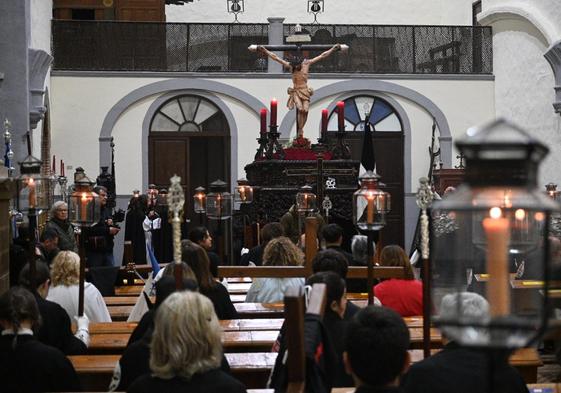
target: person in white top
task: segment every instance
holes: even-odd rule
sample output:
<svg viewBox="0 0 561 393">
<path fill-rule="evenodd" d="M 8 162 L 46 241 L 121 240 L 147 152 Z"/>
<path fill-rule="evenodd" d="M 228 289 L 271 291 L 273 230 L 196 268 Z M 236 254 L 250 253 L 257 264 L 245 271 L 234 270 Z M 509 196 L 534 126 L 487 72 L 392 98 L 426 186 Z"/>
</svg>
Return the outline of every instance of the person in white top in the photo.
<svg viewBox="0 0 561 393">
<path fill-rule="evenodd" d="M 61 251 L 54 259 L 51 268 L 51 279 L 52 285 L 50 288 L 47 299 L 57 303 L 64 308 L 72 321 L 78 314 L 79 278 L 80 258 L 77 254 L 71 251 Z M 84 287 L 84 312 L 90 322 L 111 322 L 111 318 L 109 312 L 101 294 L 97 288 L 89 282 L 85 282 Z"/>
<path fill-rule="evenodd" d="M 296 277 L 294 278 L 255 278 L 246 296 L 246 302 L 270 303 L 282 302 L 284 298 L 284 294 L 287 288 L 291 286 L 304 286 L 304 278 Z M 304 254 L 291 240 L 286 237 L 281 236 L 271 240 L 265 248 L 263 255 L 263 266 L 299 266 L 303 264 L 304 260 Z"/>
</svg>

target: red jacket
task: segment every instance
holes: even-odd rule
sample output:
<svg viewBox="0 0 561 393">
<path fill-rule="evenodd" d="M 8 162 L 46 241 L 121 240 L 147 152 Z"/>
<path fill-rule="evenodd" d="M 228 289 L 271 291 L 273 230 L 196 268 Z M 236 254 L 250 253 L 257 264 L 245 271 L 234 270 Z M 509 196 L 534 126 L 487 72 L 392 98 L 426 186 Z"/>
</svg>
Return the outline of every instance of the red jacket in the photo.
<svg viewBox="0 0 561 393">
<path fill-rule="evenodd" d="M 388 279 L 374 286 L 374 295 L 379 299 L 383 306 L 390 308 L 399 313 L 402 317 L 421 315 L 423 314 L 422 289 L 422 282 L 416 280 Z"/>
</svg>

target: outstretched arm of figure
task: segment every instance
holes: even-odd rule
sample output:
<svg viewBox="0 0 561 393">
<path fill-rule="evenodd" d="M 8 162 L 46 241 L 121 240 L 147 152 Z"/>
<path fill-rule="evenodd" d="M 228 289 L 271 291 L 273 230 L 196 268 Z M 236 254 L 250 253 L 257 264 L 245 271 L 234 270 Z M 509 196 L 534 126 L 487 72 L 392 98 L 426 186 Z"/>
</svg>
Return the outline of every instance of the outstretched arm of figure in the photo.
<svg viewBox="0 0 561 393">
<path fill-rule="evenodd" d="M 336 43 L 333 47 L 317 56 L 307 61 L 310 65 L 325 59 L 330 56 L 333 52 L 341 50 L 341 45 Z"/>
<path fill-rule="evenodd" d="M 273 60 L 281 64 L 286 68 L 290 68 L 290 63 L 287 61 L 279 57 L 274 53 L 271 52 L 264 47 L 260 45 L 259 47 L 258 45 L 258 51 L 266 55 L 272 59 Z"/>
</svg>

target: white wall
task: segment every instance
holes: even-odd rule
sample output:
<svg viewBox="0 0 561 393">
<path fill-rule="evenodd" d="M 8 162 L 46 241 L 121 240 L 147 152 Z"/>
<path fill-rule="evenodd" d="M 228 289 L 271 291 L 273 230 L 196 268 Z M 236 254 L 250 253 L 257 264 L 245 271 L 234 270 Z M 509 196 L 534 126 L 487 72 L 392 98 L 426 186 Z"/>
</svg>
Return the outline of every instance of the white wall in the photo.
<svg viewBox="0 0 561 393">
<path fill-rule="evenodd" d="M 325 12 L 318 15 L 318 22 L 328 24 L 406 24 L 471 25 L 471 8 L 472 0 L 373 0 L 325 0 Z M 239 20 L 243 23 L 267 23 L 267 17 L 286 17 L 285 23 L 312 23 L 313 15 L 307 13 L 307 1 L 283 0 L 272 1 L 258 0 L 245 0 L 245 13 L 239 15 Z M 166 18 L 168 22 L 232 22 L 234 18 L 233 14 L 228 14 L 226 0 L 200 0 L 180 6 L 174 5 L 166 5 Z"/>
<path fill-rule="evenodd" d="M 91 177 L 99 173 L 99 147 L 98 138 L 103 120 L 113 105 L 134 89 L 162 79 L 158 78 L 110 77 L 76 77 L 54 76 L 52 80 L 52 153 L 62 158 L 72 167 L 83 166 Z M 431 99 L 444 113 L 448 119 L 453 138 L 463 134 L 468 127 L 494 118 L 494 85 L 493 81 L 437 80 L 389 80 L 415 90 Z M 151 96 L 140 101 L 126 110 L 116 123 L 113 131 L 116 147 L 117 194 L 130 194 L 133 189 L 142 187 L 142 161 L 149 158 L 142 156 L 142 125 L 147 109 L 158 96 Z M 408 188 L 416 190 L 419 176 L 426 176 L 428 165 L 427 147 L 430 142 L 432 119 L 424 109 L 404 98 L 395 97 L 407 112 L 412 128 L 412 182 Z M 244 175 L 244 166 L 253 160 L 259 128 L 259 118 L 249 111 L 246 105 L 231 97 L 217 94 L 231 110 L 238 129 L 238 162 L 232 165 L 236 166 L 238 178 Z M 279 100 L 279 125 L 288 110 L 284 105 L 289 80 L 284 78 L 256 79 L 226 78 L 216 78 L 215 80 L 238 88 L 266 103 L 275 95 Z M 309 121 L 306 126 L 306 135 L 313 140 L 318 137 L 320 110 L 336 100 L 336 95 L 311 104 Z M 310 83 L 316 89 L 338 81 L 334 79 L 312 79 Z"/>
</svg>

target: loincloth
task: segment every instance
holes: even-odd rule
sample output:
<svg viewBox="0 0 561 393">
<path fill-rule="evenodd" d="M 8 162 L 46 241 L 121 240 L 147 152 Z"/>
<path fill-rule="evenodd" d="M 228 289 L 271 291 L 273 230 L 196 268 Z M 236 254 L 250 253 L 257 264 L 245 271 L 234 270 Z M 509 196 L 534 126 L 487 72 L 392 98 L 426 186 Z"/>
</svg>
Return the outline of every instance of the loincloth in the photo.
<svg viewBox="0 0 561 393">
<path fill-rule="evenodd" d="M 309 101 L 314 92 L 313 88 L 305 86 L 296 88 L 292 87 L 288 88 L 287 92 L 289 96 L 287 104 L 287 107 L 291 110 L 296 106 L 298 110 L 302 110 L 302 107 L 297 105 L 298 100 L 296 102 L 295 97 L 299 97 L 299 102 L 303 103 L 305 101 Z"/>
</svg>

